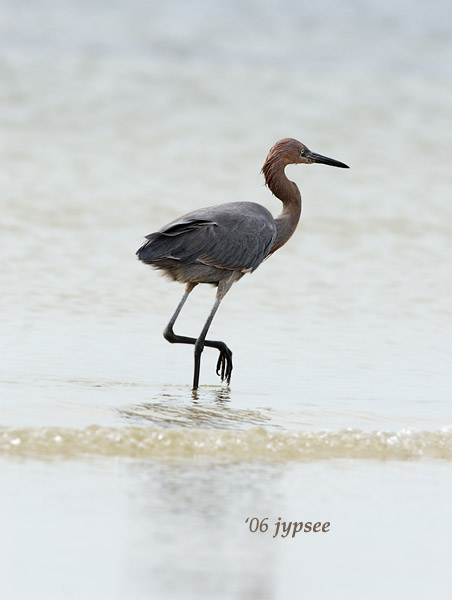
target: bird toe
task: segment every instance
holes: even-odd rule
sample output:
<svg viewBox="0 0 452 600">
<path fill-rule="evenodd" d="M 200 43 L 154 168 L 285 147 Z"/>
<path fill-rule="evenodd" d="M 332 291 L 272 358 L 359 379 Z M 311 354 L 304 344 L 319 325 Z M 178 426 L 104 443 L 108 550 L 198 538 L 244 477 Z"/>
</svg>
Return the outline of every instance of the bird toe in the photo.
<svg viewBox="0 0 452 600">
<path fill-rule="evenodd" d="M 232 351 L 226 346 L 220 350 L 220 354 L 217 362 L 216 371 L 217 375 L 220 377 L 222 382 L 225 381 L 229 386 L 232 372 Z"/>
</svg>

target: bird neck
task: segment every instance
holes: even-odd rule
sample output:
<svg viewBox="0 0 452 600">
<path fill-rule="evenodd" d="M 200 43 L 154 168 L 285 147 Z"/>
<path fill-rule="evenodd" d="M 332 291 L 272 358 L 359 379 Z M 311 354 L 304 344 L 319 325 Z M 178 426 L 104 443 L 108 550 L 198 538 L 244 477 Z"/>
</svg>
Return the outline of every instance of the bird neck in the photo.
<svg viewBox="0 0 452 600">
<path fill-rule="evenodd" d="M 295 231 L 301 215 L 302 201 L 300 192 L 296 184 L 288 179 L 285 173 L 286 162 L 281 159 L 272 160 L 268 158 L 262 169 L 265 178 L 266 184 L 272 193 L 283 202 L 283 209 L 279 216 L 275 219 L 276 231 L 276 236 L 270 253 L 274 252 L 286 243 Z"/>
</svg>

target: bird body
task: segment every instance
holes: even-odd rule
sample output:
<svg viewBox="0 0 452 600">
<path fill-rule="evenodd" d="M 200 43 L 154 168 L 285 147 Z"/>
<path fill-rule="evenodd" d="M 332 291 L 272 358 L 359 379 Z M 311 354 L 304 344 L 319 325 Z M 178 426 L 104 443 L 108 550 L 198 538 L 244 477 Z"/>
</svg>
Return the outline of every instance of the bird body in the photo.
<svg viewBox="0 0 452 600">
<path fill-rule="evenodd" d="M 162 271 L 172 279 L 186 284 L 185 293 L 173 316 L 164 331 L 165 338 L 172 343 L 194 344 L 195 348 L 195 366 L 193 389 L 197 389 L 199 383 L 200 359 L 204 346 L 216 347 L 220 353 L 217 365 L 217 373 L 229 383 L 232 370 L 232 353 L 224 342 L 207 340 L 206 335 L 218 307 L 231 285 L 245 274 L 252 272 L 269 256 L 287 242 L 297 227 L 301 213 L 301 195 L 297 186 L 286 177 L 284 170 L 288 164 L 309 163 L 317 162 L 347 168 L 345 164 L 312 152 L 303 144 L 291 138 L 284 138 L 272 147 L 262 168 L 267 186 L 283 203 L 283 210 L 276 219 L 263 205 L 251 202 L 233 202 L 197 209 L 172 221 L 156 232 L 146 236 L 147 241 L 137 252 L 138 259 Z M 193 338 L 174 334 L 173 326 L 190 292 L 198 283 L 208 283 L 218 286 L 215 304 L 199 337 Z"/>
<path fill-rule="evenodd" d="M 233 271 L 242 274 L 253 272 L 270 253 L 276 234 L 275 220 L 270 212 L 260 204 L 249 202 L 232 202 L 219 205 L 198 209 L 170 222 L 157 232 L 146 237 L 147 241 L 138 252 L 138 256 L 141 261 L 163 271 L 174 280 L 185 283 L 191 282 L 217 284 Z"/>
</svg>

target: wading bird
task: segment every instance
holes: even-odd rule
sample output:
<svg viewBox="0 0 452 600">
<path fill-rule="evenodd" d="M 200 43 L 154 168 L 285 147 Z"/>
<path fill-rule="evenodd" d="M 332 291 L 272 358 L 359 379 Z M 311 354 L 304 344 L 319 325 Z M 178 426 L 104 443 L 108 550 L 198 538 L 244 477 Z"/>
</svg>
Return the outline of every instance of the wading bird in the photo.
<svg viewBox="0 0 452 600">
<path fill-rule="evenodd" d="M 283 210 L 276 219 L 265 207 L 253 202 L 234 202 L 198 209 L 172 221 L 156 232 L 146 236 L 147 241 L 136 253 L 141 261 L 163 271 L 172 279 L 186 284 L 184 295 L 164 331 L 164 337 L 171 343 L 194 344 L 194 366 L 193 389 L 198 389 L 201 357 L 204 347 L 215 347 L 219 352 L 216 370 L 222 381 L 230 382 L 232 370 L 232 352 L 224 342 L 205 339 L 220 303 L 234 282 L 238 281 L 244 274 L 253 272 L 263 261 L 285 244 L 295 231 L 301 214 L 301 195 L 297 185 L 285 176 L 285 167 L 290 164 L 304 164 L 319 163 L 348 169 L 345 164 L 310 151 L 305 145 L 294 139 L 287 138 L 279 141 L 271 148 L 262 168 L 266 184 L 272 193 L 283 202 Z M 198 283 L 209 283 L 217 287 L 216 299 L 209 316 L 198 338 L 175 335 L 173 327 L 190 293 Z"/>
</svg>

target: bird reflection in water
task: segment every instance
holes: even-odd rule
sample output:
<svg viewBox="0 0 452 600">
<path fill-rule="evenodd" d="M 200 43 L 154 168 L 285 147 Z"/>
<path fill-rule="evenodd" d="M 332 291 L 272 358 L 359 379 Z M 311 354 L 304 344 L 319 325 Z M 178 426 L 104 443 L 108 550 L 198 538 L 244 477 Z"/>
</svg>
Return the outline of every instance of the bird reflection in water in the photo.
<svg viewBox="0 0 452 600">
<path fill-rule="evenodd" d="M 203 392 L 209 390 L 213 394 L 193 395 L 194 401 L 187 404 L 185 389 L 181 395 L 176 392 L 162 394 L 160 399 L 120 409 L 120 415 L 127 420 L 139 423 L 145 421 L 161 427 L 169 427 L 178 426 L 192 428 L 227 429 L 241 429 L 251 427 L 267 425 L 271 420 L 271 415 L 262 410 L 238 409 L 231 407 L 229 389 L 224 387 L 219 389 L 213 387 L 203 388 Z"/>
</svg>

